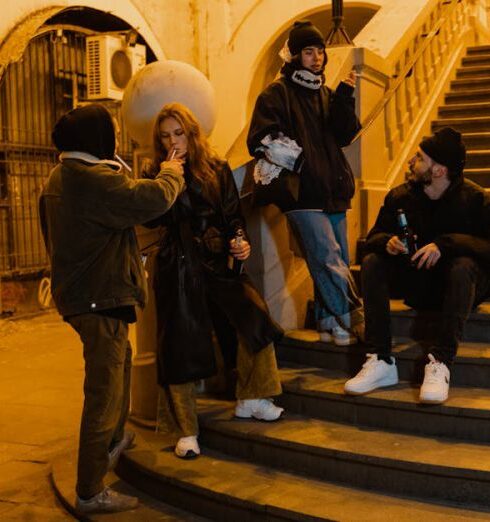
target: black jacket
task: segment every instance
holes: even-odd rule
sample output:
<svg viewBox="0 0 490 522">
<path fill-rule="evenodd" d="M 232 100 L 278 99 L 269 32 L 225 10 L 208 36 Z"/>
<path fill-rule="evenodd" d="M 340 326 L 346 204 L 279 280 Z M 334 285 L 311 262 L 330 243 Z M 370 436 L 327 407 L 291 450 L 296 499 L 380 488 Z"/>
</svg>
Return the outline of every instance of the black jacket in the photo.
<svg viewBox="0 0 490 522">
<path fill-rule="evenodd" d="M 342 82 L 334 93 L 325 86 L 316 91 L 299 85 L 286 77 L 282 77 L 267 87 L 257 99 L 248 136 L 247 143 L 250 154 L 255 157 L 261 141 L 265 136 L 281 132 L 298 143 L 303 149 L 304 163 L 298 180 L 293 179 L 295 175 L 282 175 L 269 185 L 256 185 L 256 199 L 259 204 L 276 203 L 283 211 L 304 208 L 325 210 L 330 213 L 344 211 L 349 207 L 355 188 L 353 174 L 341 148 L 349 144 L 361 126 L 355 114 L 355 101 L 352 95 L 354 89 Z M 299 180 L 299 196 L 295 197 L 294 186 Z"/>
<path fill-rule="evenodd" d="M 54 301 L 61 315 L 67 316 L 133 305 L 144 305 L 147 297 L 146 282 L 133 226 L 154 218 L 166 212 L 173 203 L 184 185 L 183 177 L 168 172 L 154 180 L 134 180 L 103 163 L 91 164 L 75 159 L 66 159 L 53 169 L 40 197 L 40 214 L 42 231 L 51 263 L 51 288 Z"/>
<path fill-rule="evenodd" d="M 232 173 L 227 163 L 223 163 L 217 172 L 219 194 L 206 193 L 201 184 L 190 172 L 186 172 L 187 189 L 179 198 L 169 213 L 146 225 L 153 227 L 159 225 L 161 234 L 160 247 L 156 255 L 153 278 L 157 312 L 157 335 L 158 380 L 160 384 L 175 384 L 189 382 L 214 375 L 216 371 L 213 335 L 213 330 L 220 341 L 222 350 L 226 352 L 234 349 L 230 344 L 236 342 L 236 333 L 240 335 L 249 350 L 256 352 L 282 336 L 282 329 L 271 320 L 265 303 L 245 274 L 237 275 L 228 268 L 228 245 L 238 228 L 246 229 L 241 212 L 239 198 Z M 233 335 L 227 335 L 231 328 Z"/>
<path fill-rule="evenodd" d="M 441 259 L 468 256 L 478 261 L 485 270 L 490 270 L 490 200 L 483 188 L 468 180 L 459 179 L 453 182 L 439 200 L 430 200 L 423 190 L 423 186 L 406 183 L 391 190 L 387 195 L 378 215 L 375 225 L 368 234 L 365 248 L 366 252 L 386 253 L 386 244 L 391 237 L 400 233 L 397 221 L 397 209 L 404 209 L 409 225 L 418 237 L 418 248 L 433 241 L 441 251 Z"/>
</svg>

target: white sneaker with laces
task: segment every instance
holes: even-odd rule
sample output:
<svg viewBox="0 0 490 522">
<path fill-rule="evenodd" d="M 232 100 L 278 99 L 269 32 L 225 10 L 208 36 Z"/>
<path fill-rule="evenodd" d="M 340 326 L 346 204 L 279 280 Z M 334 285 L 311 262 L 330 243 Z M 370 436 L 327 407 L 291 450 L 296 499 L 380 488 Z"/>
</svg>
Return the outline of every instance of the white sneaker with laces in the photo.
<svg viewBox="0 0 490 522">
<path fill-rule="evenodd" d="M 339 325 L 336 325 L 332 330 L 328 331 L 320 331 L 319 333 L 320 341 L 329 343 L 332 342 L 338 346 L 347 346 L 352 345 L 357 343 L 358 341 L 357 337 L 346 330 Z"/>
<path fill-rule="evenodd" d="M 108 487 L 107 487 L 96 495 L 85 501 L 77 496 L 75 506 L 77 511 L 82 514 L 97 513 L 113 513 L 135 509 L 138 505 L 138 499 L 135 497 L 121 494 Z"/>
<path fill-rule="evenodd" d="M 450 372 L 447 366 L 443 362 L 437 361 L 433 355 L 428 354 L 429 362 L 425 367 L 425 371 L 424 380 L 420 390 L 420 402 L 431 404 L 440 404 L 446 401 L 448 397 L 450 377 Z"/>
<path fill-rule="evenodd" d="M 179 439 L 176 446 L 174 450 L 175 453 L 179 458 L 188 459 L 194 458 L 200 455 L 200 449 L 199 445 L 197 441 L 197 436 L 187 436 Z"/>
<path fill-rule="evenodd" d="M 367 354 L 367 358 L 362 368 L 356 376 L 346 382 L 344 386 L 344 390 L 346 394 L 359 395 L 369 392 L 381 387 L 385 387 L 394 385 L 398 383 L 398 374 L 395 359 L 391 356 L 392 364 L 389 364 L 382 360 L 378 359 L 377 354 Z"/>
<path fill-rule="evenodd" d="M 235 416 L 239 418 L 253 418 L 257 420 L 270 421 L 278 420 L 281 416 L 284 410 L 283 408 L 274 405 L 272 399 L 260 398 L 262 399 L 256 399 L 238 400 L 235 409 Z"/>
</svg>

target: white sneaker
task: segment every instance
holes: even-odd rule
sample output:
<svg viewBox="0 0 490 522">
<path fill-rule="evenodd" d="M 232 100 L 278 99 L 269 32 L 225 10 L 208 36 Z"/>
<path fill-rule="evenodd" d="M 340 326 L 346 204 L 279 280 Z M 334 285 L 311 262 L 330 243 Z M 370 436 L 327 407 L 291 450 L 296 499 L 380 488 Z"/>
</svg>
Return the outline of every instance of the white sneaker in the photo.
<svg viewBox="0 0 490 522">
<path fill-rule="evenodd" d="M 238 400 L 235 409 L 235 416 L 239 418 L 253 418 L 259 420 L 270 421 L 274 421 L 279 419 L 283 413 L 284 409 L 274 405 L 272 399 L 267 399 L 264 398 L 260 399 Z"/>
<path fill-rule="evenodd" d="M 424 380 L 420 390 L 420 402 L 432 404 L 440 404 L 446 401 L 448 397 L 450 374 L 448 367 L 442 362 L 437 361 L 433 355 L 428 354 L 429 362 L 425 367 L 425 371 Z"/>
<path fill-rule="evenodd" d="M 347 346 L 352 345 L 357 343 L 358 341 L 357 337 L 346 330 L 339 325 L 336 325 L 332 330 L 328 331 L 323 331 L 319 332 L 320 341 L 329 343 L 332 342 L 338 346 Z"/>
<path fill-rule="evenodd" d="M 194 458 L 200 455 L 200 448 L 197 441 L 197 436 L 187 436 L 179 439 L 176 446 L 174 450 L 175 453 L 179 458 L 188 459 Z"/>
<path fill-rule="evenodd" d="M 385 387 L 394 385 L 398 383 L 398 374 L 395 359 L 391 356 L 392 364 L 389 364 L 382 360 L 378 359 L 377 354 L 367 354 L 367 359 L 362 368 L 356 376 L 346 382 L 344 386 L 344 390 L 346 394 L 357 395 L 367 393 L 381 387 Z"/>
<path fill-rule="evenodd" d="M 135 509 L 138 505 L 138 499 L 135 497 L 121 494 L 108 487 L 107 486 L 104 490 L 89 499 L 85 500 L 81 499 L 77 495 L 75 505 L 77 511 L 82 514 L 99 513 L 113 513 Z"/>
</svg>

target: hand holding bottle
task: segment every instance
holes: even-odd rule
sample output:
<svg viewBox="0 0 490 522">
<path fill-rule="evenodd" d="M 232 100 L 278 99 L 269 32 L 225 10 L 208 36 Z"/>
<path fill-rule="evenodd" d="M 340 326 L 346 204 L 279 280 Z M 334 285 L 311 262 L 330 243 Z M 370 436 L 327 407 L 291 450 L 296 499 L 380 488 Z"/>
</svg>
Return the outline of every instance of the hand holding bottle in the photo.
<svg viewBox="0 0 490 522">
<path fill-rule="evenodd" d="M 247 240 L 243 236 L 243 232 L 239 229 L 236 236 L 230 241 L 230 247 L 229 251 L 232 256 L 237 259 L 241 261 L 246 260 L 249 256 L 251 251 L 251 247 Z"/>
</svg>

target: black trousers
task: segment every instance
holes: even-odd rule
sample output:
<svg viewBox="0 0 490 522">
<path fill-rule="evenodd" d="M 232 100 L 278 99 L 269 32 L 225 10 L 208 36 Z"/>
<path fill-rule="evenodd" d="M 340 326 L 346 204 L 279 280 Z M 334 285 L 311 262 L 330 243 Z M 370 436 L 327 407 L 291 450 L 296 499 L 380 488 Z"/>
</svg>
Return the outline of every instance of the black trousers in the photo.
<svg viewBox="0 0 490 522">
<path fill-rule="evenodd" d="M 409 304 L 417 303 L 414 308 L 434 308 L 441 312 L 435 344 L 430 350 L 436 359 L 450 365 L 455 357 L 465 323 L 473 307 L 485 299 L 490 292 L 490 277 L 477 262 L 468 257 L 459 257 L 449 260 L 440 260 L 434 268 L 428 270 L 424 268 L 418 270 L 410 266 L 405 255 L 392 256 L 371 253 L 364 258 L 361 271 L 362 290 L 364 301 L 366 328 L 366 342 L 376 354 L 391 354 L 392 339 L 391 334 L 389 301 L 391 296 L 402 297 L 408 300 Z"/>
</svg>

